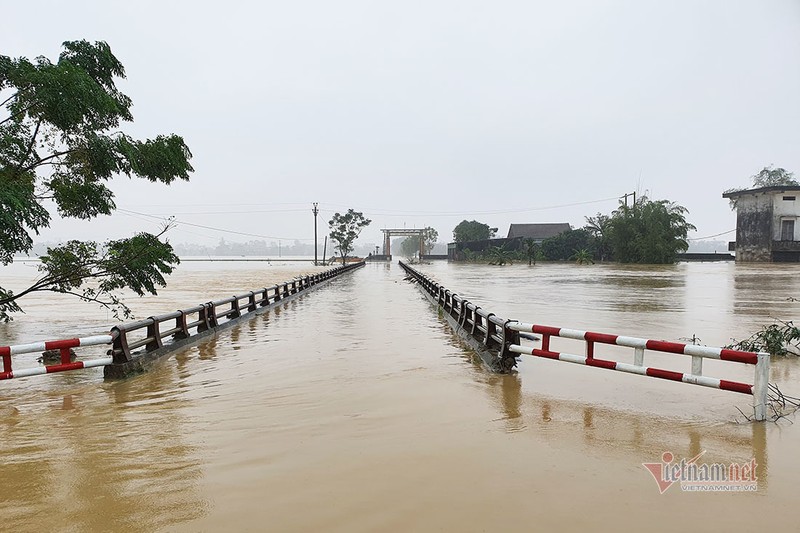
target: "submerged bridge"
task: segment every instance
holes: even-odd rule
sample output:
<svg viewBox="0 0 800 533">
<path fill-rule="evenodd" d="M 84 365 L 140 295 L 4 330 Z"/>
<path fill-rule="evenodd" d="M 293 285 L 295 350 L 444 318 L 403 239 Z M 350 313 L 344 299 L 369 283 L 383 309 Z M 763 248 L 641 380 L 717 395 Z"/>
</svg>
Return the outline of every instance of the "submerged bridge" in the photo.
<svg viewBox="0 0 800 533">
<path fill-rule="evenodd" d="M 407 275 L 436 307 L 454 331 L 475 351 L 490 370 L 503 373 L 511 372 L 518 364 L 521 354 L 602 369 L 734 392 L 752 396 L 754 420 L 767 420 L 770 367 L 770 354 L 749 352 L 556 327 L 503 318 L 463 298 L 404 263 L 399 263 Z M 1 380 L 102 366 L 106 379 L 117 379 L 146 371 L 150 364 L 181 347 L 198 342 L 206 337 L 308 292 L 364 265 L 364 261 L 330 269 L 317 275 L 300 277 L 286 282 L 188 308 L 113 327 L 108 334 L 0 347 L 2 365 Z M 702 371 L 705 358 L 753 367 L 753 382 L 749 383 L 708 376 Z M 691 371 L 681 372 L 645 365 L 645 355 L 652 352 L 691 362 Z M 50 350 L 56 364 L 19 368 L 13 364 L 13 355 Z M 109 345 L 106 356 L 76 361 L 74 349 L 99 345 Z M 633 351 L 630 362 L 599 353 L 602 348 L 629 349 Z M 388 232 L 400 231 L 421 235 L 422 230 L 384 230 Z M 575 346 L 569 347 L 569 342 L 578 344 L 582 354 L 576 353 Z"/>
</svg>

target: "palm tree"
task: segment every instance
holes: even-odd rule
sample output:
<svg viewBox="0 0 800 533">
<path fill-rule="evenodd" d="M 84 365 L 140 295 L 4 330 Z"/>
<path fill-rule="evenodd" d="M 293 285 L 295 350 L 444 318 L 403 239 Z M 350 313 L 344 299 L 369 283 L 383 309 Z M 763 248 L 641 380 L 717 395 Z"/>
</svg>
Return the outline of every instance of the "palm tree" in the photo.
<svg viewBox="0 0 800 533">
<path fill-rule="evenodd" d="M 592 255 L 589 251 L 585 249 L 575 250 L 573 255 L 571 259 L 575 260 L 577 264 L 581 265 L 588 264 L 594 264 L 595 262 L 593 259 Z"/>
<path fill-rule="evenodd" d="M 498 265 L 513 264 L 513 253 L 505 248 L 505 244 L 503 247 L 493 246 L 487 250 L 487 255 L 489 259 L 489 264 L 494 265 Z"/>
<path fill-rule="evenodd" d="M 536 256 L 538 253 L 538 245 L 534 239 L 530 238 L 525 238 L 523 242 L 524 249 L 523 250 L 524 255 L 528 260 L 528 266 L 535 265 L 536 260 Z"/>
</svg>

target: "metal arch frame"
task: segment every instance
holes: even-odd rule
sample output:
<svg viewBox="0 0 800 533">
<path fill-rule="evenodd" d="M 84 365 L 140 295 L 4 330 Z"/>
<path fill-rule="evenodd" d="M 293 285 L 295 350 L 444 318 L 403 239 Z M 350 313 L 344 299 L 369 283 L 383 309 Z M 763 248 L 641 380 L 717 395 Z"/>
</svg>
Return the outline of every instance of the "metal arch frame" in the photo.
<svg viewBox="0 0 800 533">
<path fill-rule="evenodd" d="M 387 258 L 391 258 L 391 236 L 419 236 L 419 257 L 422 258 L 424 250 L 423 236 L 425 229 L 390 228 L 382 229 L 381 230 L 384 234 L 384 249 L 383 247 L 384 254 Z"/>
</svg>

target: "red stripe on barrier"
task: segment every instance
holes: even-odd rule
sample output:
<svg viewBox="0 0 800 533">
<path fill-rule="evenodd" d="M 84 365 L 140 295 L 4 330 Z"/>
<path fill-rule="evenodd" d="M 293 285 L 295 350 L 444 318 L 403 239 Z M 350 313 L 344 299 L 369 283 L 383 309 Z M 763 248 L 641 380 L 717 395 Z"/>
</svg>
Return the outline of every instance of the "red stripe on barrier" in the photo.
<svg viewBox="0 0 800 533">
<path fill-rule="evenodd" d="M 1 373 L 0 374 L 0 380 L 9 379 L 11 379 L 13 376 L 12 372 L 3 372 Z"/>
<path fill-rule="evenodd" d="M 538 333 L 542 334 L 549 335 L 559 336 L 561 328 L 556 327 L 533 325 L 532 330 L 533 333 Z"/>
<path fill-rule="evenodd" d="M 598 367 L 607 369 L 616 370 L 617 363 L 614 361 L 604 360 L 591 358 L 587 358 L 585 364 L 588 366 Z"/>
<path fill-rule="evenodd" d="M 80 369 L 84 368 L 84 364 L 81 360 L 77 362 L 69 363 L 66 364 L 52 365 L 46 367 L 46 373 L 52 373 Z"/>
<path fill-rule="evenodd" d="M 558 360 L 561 353 L 537 349 L 534 348 L 532 351 L 532 355 L 540 357 L 554 359 Z"/>
<path fill-rule="evenodd" d="M 653 377 L 670 380 L 677 381 L 682 381 L 684 374 L 679 372 L 668 371 L 666 370 L 654 368 L 647 368 L 646 375 Z"/>
<path fill-rule="evenodd" d="M 757 364 L 758 358 L 757 354 L 752 352 L 745 352 L 733 350 L 726 349 L 722 349 L 719 357 L 723 360 L 733 361 L 751 364 Z"/>
<path fill-rule="evenodd" d="M 600 333 L 590 332 L 586 332 L 584 336 L 585 340 L 595 342 L 610 344 L 615 344 L 618 337 L 617 335 L 613 335 Z"/>
<path fill-rule="evenodd" d="M 75 338 L 73 339 L 68 339 L 52 341 L 45 342 L 45 349 L 48 350 L 79 347 L 80 345 L 80 339 Z"/>
<path fill-rule="evenodd" d="M 8 353 L 4 353 L 3 355 L 2 353 L 3 367 L 3 371 L 6 372 L 11 372 L 12 366 L 11 359 L 11 355 Z"/>
<path fill-rule="evenodd" d="M 753 389 L 752 385 L 747 384 L 738 382 L 734 382 L 725 380 L 720 380 L 720 389 L 730 391 L 751 395 L 753 394 L 752 388 Z"/>
<path fill-rule="evenodd" d="M 0 348 L 0 356 L 10 356 L 11 351 L 11 347 L 9 346 L 3 346 L 1 347 Z"/>
<path fill-rule="evenodd" d="M 682 343 L 678 343 L 665 341 L 647 340 L 646 344 L 646 348 L 651 350 L 655 350 L 672 353 L 683 354 L 686 345 Z"/>
</svg>

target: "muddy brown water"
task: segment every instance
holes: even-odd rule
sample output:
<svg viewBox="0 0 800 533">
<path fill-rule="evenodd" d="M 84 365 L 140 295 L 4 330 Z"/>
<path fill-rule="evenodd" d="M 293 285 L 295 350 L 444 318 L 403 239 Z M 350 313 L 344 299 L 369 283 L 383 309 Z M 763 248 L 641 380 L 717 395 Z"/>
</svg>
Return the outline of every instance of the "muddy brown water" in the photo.
<svg viewBox="0 0 800 533">
<path fill-rule="evenodd" d="M 796 532 L 800 518 L 795 492 L 800 474 L 800 423 L 737 424 L 750 400 L 743 395 L 523 356 L 516 375 L 488 374 L 460 344 L 397 265 L 371 264 L 320 289 L 230 329 L 204 343 L 178 351 L 147 374 L 125 381 L 104 383 L 100 369 L 0 381 L 0 530 L 15 531 L 705 531 L 765 529 Z M 549 325 L 668 340 L 694 336 L 713 346 L 746 336 L 772 317 L 791 319 L 798 315 L 800 280 L 796 266 L 707 263 L 657 267 L 550 265 L 493 267 L 436 263 L 420 268 L 456 292 L 503 317 Z M 158 297 L 130 300 L 139 317 L 160 313 L 282 281 L 309 267 L 295 264 L 184 263 Z M 685 459 L 704 451 L 703 462 L 758 462 L 757 493 L 692 493 L 673 486 L 662 495 L 642 463 L 659 462 L 665 450 Z M 106 332 L 112 320 L 105 311 L 67 299 L 33 295 L 26 303 L 27 314 L 0 328 L 0 345 Z M 785 392 L 800 395 L 800 360 L 773 360 L 772 378 Z M 751 366 L 705 362 L 707 375 L 752 382 Z M 2 271 L 4 287 L 23 283 L 34 272 L 31 264 L 16 264 Z M 688 372 L 690 361 L 647 354 L 645 363 Z M 15 358 L 15 366 L 36 365 L 34 354 Z M 612 356 L 633 359 L 629 351 Z"/>
</svg>

